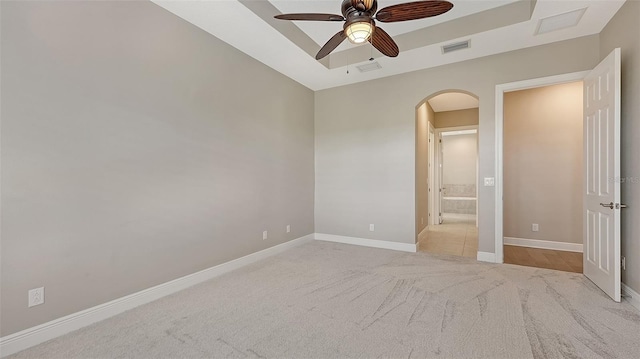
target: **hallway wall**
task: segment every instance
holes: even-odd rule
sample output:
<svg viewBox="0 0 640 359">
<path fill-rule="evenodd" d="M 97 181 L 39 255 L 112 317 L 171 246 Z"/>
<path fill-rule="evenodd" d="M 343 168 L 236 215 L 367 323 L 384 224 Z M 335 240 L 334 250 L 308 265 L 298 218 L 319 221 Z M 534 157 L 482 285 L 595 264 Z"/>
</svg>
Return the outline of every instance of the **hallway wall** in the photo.
<svg viewBox="0 0 640 359">
<path fill-rule="evenodd" d="M 436 112 L 434 118 L 435 120 L 434 127 L 439 128 L 443 128 L 463 126 L 477 126 L 479 123 L 479 108 L 471 108 L 473 109 L 468 109 Z"/>
<path fill-rule="evenodd" d="M 503 195 L 504 201 L 504 237 L 510 237 L 572 243 L 582 243 L 583 221 L 582 206 L 583 168 L 583 82 L 571 83 L 504 93 L 504 149 L 503 153 L 504 179 Z M 532 231 L 532 223 L 539 224 L 539 232 Z"/>
</svg>

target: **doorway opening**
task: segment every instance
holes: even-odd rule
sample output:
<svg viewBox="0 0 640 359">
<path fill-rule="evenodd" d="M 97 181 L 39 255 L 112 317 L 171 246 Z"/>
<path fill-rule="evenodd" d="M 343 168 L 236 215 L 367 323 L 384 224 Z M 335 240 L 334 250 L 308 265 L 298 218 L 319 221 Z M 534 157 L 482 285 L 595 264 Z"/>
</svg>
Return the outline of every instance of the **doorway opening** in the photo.
<svg viewBox="0 0 640 359">
<path fill-rule="evenodd" d="M 582 215 L 583 149 L 583 81 L 576 81 L 508 92 L 504 93 L 503 114 L 503 213 L 504 263 L 580 273 L 583 271 L 582 241 L 583 221 Z"/>
<path fill-rule="evenodd" d="M 475 95 L 461 91 L 445 91 L 430 96 L 416 107 L 416 227 L 418 250 L 433 253 L 472 257 L 477 258 L 478 242 L 477 213 L 478 151 L 479 100 Z"/>
<path fill-rule="evenodd" d="M 583 144 L 583 173 L 582 182 L 573 184 L 582 190 L 581 201 L 571 204 L 582 208 L 582 218 L 583 274 L 616 302 L 621 301 L 621 219 L 620 212 L 627 206 L 621 202 L 621 185 L 620 181 L 621 165 L 620 131 L 621 115 L 621 48 L 616 48 L 592 70 L 533 79 L 497 85 L 495 95 L 495 128 L 496 178 L 485 178 L 485 183 L 495 184 L 495 253 L 479 252 L 479 259 L 502 264 L 504 260 L 504 219 L 505 215 L 503 198 L 504 186 L 504 140 L 504 94 L 514 91 L 574 82 L 583 81 L 583 133 L 581 137 Z"/>
<path fill-rule="evenodd" d="M 438 179 L 442 189 L 439 193 L 440 211 L 440 224 L 459 224 L 475 226 L 477 222 L 477 162 L 478 153 L 477 126 L 464 126 L 464 129 L 450 128 L 437 130 L 439 139 L 438 143 L 439 153 Z"/>
</svg>

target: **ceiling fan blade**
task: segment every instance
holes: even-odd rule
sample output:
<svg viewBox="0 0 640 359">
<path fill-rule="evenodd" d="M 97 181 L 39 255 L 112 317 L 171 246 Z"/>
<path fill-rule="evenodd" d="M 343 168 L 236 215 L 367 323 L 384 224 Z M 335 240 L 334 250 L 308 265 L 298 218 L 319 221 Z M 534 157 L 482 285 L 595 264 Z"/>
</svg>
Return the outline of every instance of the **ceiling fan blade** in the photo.
<svg viewBox="0 0 640 359">
<path fill-rule="evenodd" d="M 376 20 L 383 22 L 395 22 L 413 20 L 436 16 L 445 13 L 453 8 L 453 4 L 447 1 L 441 1 L 431 0 L 429 1 L 418 1 L 389 6 L 382 9 L 376 14 Z"/>
<path fill-rule="evenodd" d="M 293 20 L 314 21 L 343 21 L 345 20 L 343 16 L 334 14 L 309 13 L 308 13 L 294 13 L 290 14 L 282 14 L 274 16 L 274 18 L 284 20 Z"/>
<path fill-rule="evenodd" d="M 344 31 L 340 31 L 333 36 L 320 50 L 316 55 L 316 59 L 319 60 L 325 57 L 330 53 L 337 47 L 346 39 L 346 35 Z"/>
<path fill-rule="evenodd" d="M 379 51 L 385 55 L 389 57 L 396 57 L 399 53 L 399 49 L 397 45 L 390 35 L 381 28 L 376 26 L 372 36 L 369 40 L 374 47 Z"/>
</svg>

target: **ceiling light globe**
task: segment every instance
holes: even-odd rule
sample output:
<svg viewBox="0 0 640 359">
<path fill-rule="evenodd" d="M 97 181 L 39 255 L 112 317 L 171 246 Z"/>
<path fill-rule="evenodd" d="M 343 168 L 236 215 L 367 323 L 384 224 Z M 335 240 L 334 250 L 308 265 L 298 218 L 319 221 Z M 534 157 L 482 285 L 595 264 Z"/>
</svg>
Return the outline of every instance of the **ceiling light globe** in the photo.
<svg viewBox="0 0 640 359">
<path fill-rule="evenodd" d="M 373 25 L 369 22 L 363 21 L 361 22 L 355 22 L 347 26 L 345 32 L 350 42 L 354 44 L 361 44 L 369 40 L 373 32 Z"/>
</svg>

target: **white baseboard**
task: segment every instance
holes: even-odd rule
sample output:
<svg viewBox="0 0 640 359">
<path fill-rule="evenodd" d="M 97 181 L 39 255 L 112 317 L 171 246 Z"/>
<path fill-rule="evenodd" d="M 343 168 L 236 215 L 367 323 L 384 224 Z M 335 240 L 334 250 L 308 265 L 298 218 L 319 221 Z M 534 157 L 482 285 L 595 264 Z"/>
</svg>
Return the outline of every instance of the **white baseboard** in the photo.
<svg viewBox="0 0 640 359">
<path fill-rule="evenodd" d="M 310 234 L 251 254 L 195 273 L 149 288 L 73 314 L 0 338 L 0 357 L 4 357 L 105 319 L 179 291 L 268 257 L 278 254 L 288 249 L 313 240 L 314 235 Z"/>
<path fill-rule="evenodd" d="M 546 249 L 563 251 L 578 252 L 583 253 L 583 243 L 572 243 L 560 242 L 541 240 L 518 238 L 510 237 L 504 237 L 504 245 L 508 245 L 526 247 L 542 249 Z"/>
<path fill-rule="evenodd" d="M 478 251 L 477 254 L 477 260 L 480 261 L 485 262 L 496 263 L 496 257 L 495 253 L 486 252 L 482 252 Z"/>
<path fill-rule="evenodd" d="M 315 233 L 315 239 L 318 240 L 334 242 L 354 245 L 378 248 L 409 252 L 416 252 L 417 248 L 416 244 L 403 243 L 387 241 L 344 236 L 327 234 L 319 233 Z"/>
<path fill-rule="evenodd" d="M 640 295 L 631 288 L 625 284 L 621 283 L 622 294 L 626 296 L 624 299 L 637 309 L 640 311 Z"/>
</svg>

